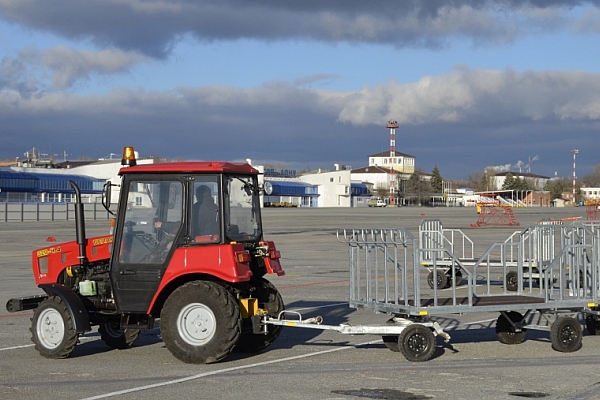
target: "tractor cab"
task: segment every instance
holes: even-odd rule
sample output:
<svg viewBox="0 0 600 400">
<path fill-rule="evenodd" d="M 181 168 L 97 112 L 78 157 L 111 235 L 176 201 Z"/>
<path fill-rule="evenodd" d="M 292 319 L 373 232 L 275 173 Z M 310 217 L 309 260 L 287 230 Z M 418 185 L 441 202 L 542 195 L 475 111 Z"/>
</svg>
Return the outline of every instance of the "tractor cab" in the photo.
<svg viewBox="0 0 600 400">
<path fill-rule="evenodd" d="M 162 291 L 161 283 L 166 274 L 170 279 L 189 274 L 190 270 L 214 275 L 227 282 L 241 282 L 250 280 L 252 276 L 260 277 L 269 272 L 260 262 L 252 262 L 251 254 L 260 253 L 266 243 L 262 241 L 262 229 L 260 211 L 260 189 L 258 183 L 258 171 L 246 164 L 206 162 L 145 164 L 139 165 L 132 159 L 125 163 L 131 165 L 121 169 L 122 180 L 111 264 L 111 280 L 118 310 L 129 312 L 151 312 L 152 306 L 157 299 L 156 294 Z M 233 250 L 232 257 L 222 257 Z M 110 199 L 110 193 L 105 193 L 104 198 Z"/>
</svg>

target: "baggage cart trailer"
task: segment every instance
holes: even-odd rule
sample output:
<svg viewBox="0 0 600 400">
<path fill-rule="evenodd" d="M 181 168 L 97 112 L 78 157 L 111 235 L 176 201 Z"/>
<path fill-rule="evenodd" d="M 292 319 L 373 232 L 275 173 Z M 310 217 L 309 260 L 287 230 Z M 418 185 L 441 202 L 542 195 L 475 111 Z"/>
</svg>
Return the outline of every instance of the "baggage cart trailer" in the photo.
<svg viewBox="0 0 600 400">
<path fill-rule="evenodd" d="M 587 329 L 593 334 L 600 333 L 600 309 L 598 305 L 600 232 L 596 225 L 575 223 L 568 225 L 554 225 L 536 224 L 525 229 L 519 240 L 493 243 L 482 257 L 470 265 L 466 265 L 447 248 L 422 247 L 408 230 L 401 228 L 338 229 L 337 239 L 349 246 L 349 306 L 358 309 L 369 309 L 389 316 L 384 325 L 345 325 L 335 326 L 322 325 L 321 317 L 304 320 L 298 313 L 295 319 L 287 319 L 288 310 L 277 317 L 262 316 L 262 326 L 269 324 L 334 330 L 347 334 L 369 334 L 380 335 L 388 349 L 401 352 L 408 361 L 427 361 L 434 355 L 437 336 L 442 336 L 447 342 L 451 339 L 431 317 L 476 312 L 499 312 L 495 327 L 499 342 L 506 344 L 519 344 L 524 340 L 527 330 L 549 331 L 552 347 L 559 352 L 573 352 L 581 348 L 583 331 L 578 316 L 585 315 Z M 550 236 L 560 238 L 554 257 L 546 261 L 539 269 L 541 284 L 537 286 L 523 284 L 524 266 L 528 262 L 530 241 L 533 236 Z M 449 268 L 449 280 L 455 283 L 459 274 L 468 284 L 460 286 L 453 285 L 448 289 L 437 284 L 438 258 Z M 506 283 L 494 278 L 499 270 L 505 278 L 516 253 L 518 287 L 513 291 L 508 289 Z M 428 286 L 420 268 L 424 253 L 428 253 L 433 275 L 433 287 Z M 491 254 L 498 256 L 499 264 L 495 266 L 488 262 Z"/>
</svg>

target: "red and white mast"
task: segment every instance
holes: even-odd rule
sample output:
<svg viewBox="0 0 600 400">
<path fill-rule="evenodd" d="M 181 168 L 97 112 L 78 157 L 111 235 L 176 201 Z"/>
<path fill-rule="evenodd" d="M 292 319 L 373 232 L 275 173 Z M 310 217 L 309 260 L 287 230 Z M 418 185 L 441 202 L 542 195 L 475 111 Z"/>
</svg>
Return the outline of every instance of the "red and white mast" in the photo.
<svg viewBox="0 0 600 400">
<path fill-rule="evenodd" d="M 394 206 L 396 201 L 395 190 L 396 183 L 395 180 L 395 170 L 394 165 L 396 160 L 395 149 L 395 130 L 398 126 L 397 121 L 393 120 L 389 120 L 387 124 L 387 128 L 390 129 L 390 153 L 389 157 L 390 171 L 390 186 L 389 184 L 390 191 L 390 195 L 389 202 L 390 206 Z"/>
</svg>

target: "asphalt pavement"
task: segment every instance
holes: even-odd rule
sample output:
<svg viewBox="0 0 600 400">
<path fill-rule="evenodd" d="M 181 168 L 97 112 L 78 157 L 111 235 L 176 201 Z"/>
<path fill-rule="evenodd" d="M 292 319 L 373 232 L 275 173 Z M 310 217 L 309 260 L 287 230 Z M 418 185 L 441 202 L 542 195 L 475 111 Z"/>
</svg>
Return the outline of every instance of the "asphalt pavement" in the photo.
<svg viewBox="0 0 600 400">
<path fill-rule="evenodd" d="M 0 389 L 0 399 L 149 399 L 361 399 L 503 399 L 528 398 L 566 399 L 600 399 L 600 338 L 584 333 L 582 349 L 572 353 L 561 353 L 552 349 L 548 332 L 529 331 L 524 342 L 518 345 L 505 345 L 498 342 L 494 328 L 498 315 L 489 313 L 471 313 L 447 316 L 437 319 L 453 339 L 447 344 L 439 339 L 434 358 L 426 362 L 409 362 L 400 354 L 388 350 L 377 336 L 350 336 L 331 331 L 286 327 L 272 346 L 259 354 L 250 355 L 235 353 L 220 363 L 207 365 L 188 365 L 174 358 L 164 346 L 158 328 L 143 332 L 139 341 L 129 350 L 110 350 L 101 340 L 95 330 L 82 336 L 74 354 L 66 360 L 47 360 L 34 350 L 29 329 L 32 312 L 9 314 L 3 306 L 9 298 L 41 293 L 31 275 L 31 252 L 54 239 L 58 242 L 75 240 L 74 222 L 50 222 L 0 223 Z M 279 290 L 288 310 L 297 310 L 305 317 L 322 316 L 326 324 L 381 324 L 390 316 L 348 308 L 348 247 L 336 239 L 337 228 L 406 228 L 416 235 L 422 219 L 439 219 L 445 227 L 463 230 L 476 244 L 476 253 L 482 253 L 493 242 L 503 241 L 513 232 L 542 219 L 585 218 L 586 208 L 526 208 L 513 210 L 520 226 L 470 226 L 479 220 L 474 208 L 460 207 L 351 208 L 304 209 L 267 208 L 263 212 L 265 239 L 274 241 L 281 254 L 286 276 L 267 276 Z M 87 222 L 88 236 L 106 234 L 110 229 L 106 221 Z"/>
</svg>

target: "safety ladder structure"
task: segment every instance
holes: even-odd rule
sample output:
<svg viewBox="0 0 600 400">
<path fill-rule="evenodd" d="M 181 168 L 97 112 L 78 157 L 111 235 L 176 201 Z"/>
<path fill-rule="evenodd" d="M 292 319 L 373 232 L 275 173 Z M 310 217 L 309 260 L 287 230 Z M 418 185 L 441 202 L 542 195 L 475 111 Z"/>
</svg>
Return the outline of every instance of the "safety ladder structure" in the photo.
<svg viewBox="0 0 600 400">
<path fill-rule="evenodd" d="M 519 226 L 520 224 L 516 218 L 512 207 L 494 204 L 482 204 L 477 222 L 470 225 L 473 227 L 479 227 L 487 225 L 502 226 Z"/>
</svg>

